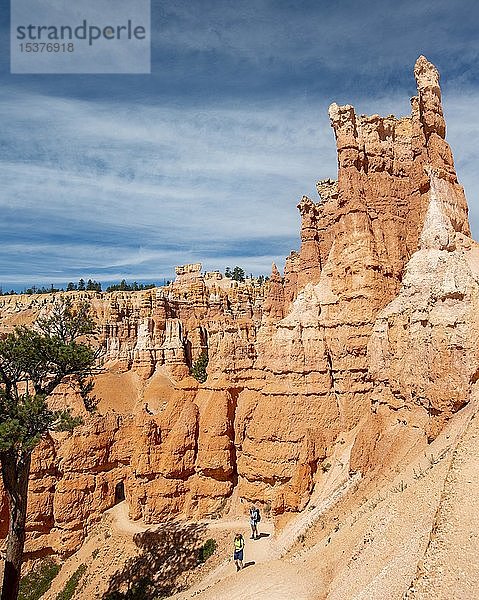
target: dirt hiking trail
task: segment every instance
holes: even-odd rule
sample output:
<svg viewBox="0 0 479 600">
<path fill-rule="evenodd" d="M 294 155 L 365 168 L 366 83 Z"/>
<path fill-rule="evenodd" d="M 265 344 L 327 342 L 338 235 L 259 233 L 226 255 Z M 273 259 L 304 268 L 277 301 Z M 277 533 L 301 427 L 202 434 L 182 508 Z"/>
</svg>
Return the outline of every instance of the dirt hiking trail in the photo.
<svg viewBox="0 0 479 600">
<path fill-rule="evenodd" d="M 245 533 L 249 533 L 249 524 L 247 518 L 229 521 L 220 521 L 210 524 L 209 529 L 210 534 L 214 536 L 215 530 L 224 530 L 228 527 L 231 531 L 230 540 L 230 553 L 215 570 L 211 572 L 198 584 L 185 592 L 177 594 L 172 597 L 176 600 L 186 600 L 192 598 L 208 598 L 236 600 L 244 600 L 261 598 L 267 600 L 301 600 L 313 597 L 308 592 L 308 587 L 295 566 L 279 560 L 271 560 L 272 555 L 276 554 L 276 543 L 272 522 L 262 521 L 259 526 L 260 539 L 251 540 Z M 244 568 L 238 573 L 232 559 L 233 549 L 233 536 L 235 531 L 242 532 L 245 537 L 245 549 Z"/>
</svg>

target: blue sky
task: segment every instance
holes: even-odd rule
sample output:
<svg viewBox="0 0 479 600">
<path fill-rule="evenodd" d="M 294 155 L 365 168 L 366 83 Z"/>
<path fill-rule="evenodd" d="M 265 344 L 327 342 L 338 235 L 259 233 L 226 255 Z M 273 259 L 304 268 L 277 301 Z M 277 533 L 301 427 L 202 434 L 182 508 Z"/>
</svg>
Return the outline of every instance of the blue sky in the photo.
<svg viewBox="0 0 479 600">
<path fill-rule="evenodd" d="M 316 179 L 336 176 L 336 152 L 326 109 L 331 102 L 354 104 L 358 113 L 409 114 L 409 97 L 416 92 L 412 69 L 417 56 L 424 54 L 440 69 L 449 140 L 454 153 L 459 178 L 467 190 L 473 233 L 479 235 L 479 187 L 476 181 L 479 141 L 478 2 L 471 0 L 336 1 L 228 0 L 152 1 L 152 75 L 10 75 L 9 70 L 9 17 L 6 2 L 2 0 L 0 114 L 2 129 L 0 195 L 0 285 L 4 290 L 33 284 L 50 285 L 89 277 L 102 281 L 126 280 L 159 281 L 172 275 L 176 264 L 201 261 L 208 270 L 238 265 L 255 274 L 269 273 L 273 259 L 282 266 L 285 256 L 299 245 L 299 219 L 295 205 L 303 193 L 313 196 Z"/>
</svg>

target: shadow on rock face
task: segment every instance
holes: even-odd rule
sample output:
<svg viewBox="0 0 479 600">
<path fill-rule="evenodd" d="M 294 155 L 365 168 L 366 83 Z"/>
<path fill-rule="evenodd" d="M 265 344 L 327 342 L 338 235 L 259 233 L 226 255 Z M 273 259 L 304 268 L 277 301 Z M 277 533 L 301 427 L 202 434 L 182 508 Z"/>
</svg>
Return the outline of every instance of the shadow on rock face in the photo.
<svg viewBox="0 0 479 600">
<path fill-rule="evenodd" d="M 159 527 L 157 531 L 148 531 L 136 534 L 133 539 L 139 550 L 138 554 L 128 560 L 123 568 L 111 577 L 107 590 L 103 596 L 103 600 L 147 600 L 151 598 L 167 597 L 178 590 L 178 578 L 186 572 L 196 567 L 199 563 L 198 552 L 205 529 L 205 525 L 195 524 L 168 523 Z"/>
</svg>

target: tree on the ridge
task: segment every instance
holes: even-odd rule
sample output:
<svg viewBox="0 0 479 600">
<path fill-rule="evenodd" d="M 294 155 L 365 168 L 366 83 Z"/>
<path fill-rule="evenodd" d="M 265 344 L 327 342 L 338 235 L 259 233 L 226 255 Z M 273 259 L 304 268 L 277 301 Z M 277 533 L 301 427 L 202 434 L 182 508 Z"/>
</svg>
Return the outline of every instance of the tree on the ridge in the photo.
<svg viewBox="0 0 479 600">
<path fill-rule="evenodd" d="M 101 292 L 101 284 L 98 282 L 94 280 L 89 279 L 86 286 L 86 290 L 89 291 L 96 291 Z"/>
<path fill-rule="evenodd" d="M 82 421 L 72 416 L 68 410 L 54 411 L 48 407 L 48 398 L 60 382 L 69 375 L 76 383 L 88 409 L 93 407 L 87 400 L 92 386 L 87 377 L 95 359 L 95 352 L 87 345 L 79 341 L 80 337 L 93 332 L 95 326 L 86 302 L 75 307 L 71 301 L 67 300 L 62 303 L 56 303 L 49 317 L 38 319 L 33 327 L 18 327 L 0 339 L 0 459 L 3 484 L 7 495 L 9 510 L 9 525 L 1 600 L 17 600 L 25 538 L 28 485 L 32 452 L 46 433 L 52 430 L 70 430 Z"/>
<path fill-rule="evenodd" d="M 245 280 L 245 273 L 243 269 L 237 266 L 235 266 L 231 276 L 232 279 L 239 282 L 244 282 Z"/>
<path fill-rule="evenodd" d="M 78 283 L 78 288 L 76 288 L 80 291 L 85 291 L 85 282 L 83 278 L 81 278 Z"/>
<path fill-rule="evenodd" d="M 230 267 L 226 267 L 225 272 L 225 277 L 230 278 L 232 277 L 232 273 Z"/>
</svg>

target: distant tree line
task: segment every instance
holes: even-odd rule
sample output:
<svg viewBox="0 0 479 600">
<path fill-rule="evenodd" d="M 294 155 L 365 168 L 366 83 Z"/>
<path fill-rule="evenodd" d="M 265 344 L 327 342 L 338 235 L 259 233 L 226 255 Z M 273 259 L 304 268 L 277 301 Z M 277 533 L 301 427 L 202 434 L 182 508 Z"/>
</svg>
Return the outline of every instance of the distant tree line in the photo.
<svg viewBox="0 0 479 600">
<path fill-rule="evenodd" d="M 124 278 L 119 284 L 115 284 L 107 287 L 106 290 L 107 292 L 118 291 L 138 291 L 150 289 L 157 287 L 155 283 L 148 284 L 138 283 L 134 280 L 133 284 L 128 284 Z"/>
<path fill-rule="evenodd" d="M 52 283 L 49 287 L 32 285 L 20 292 L 16 292 L 15 290 L 5 291 L 0 286 L 0 296 L 5 295 L 12 295 L 23 294 L 27 295 L 42 294 L 48 294 L 66 291 L 89 291 L 102 292 L 102 284 L 92 279 L 85 281 L 82 277 L 77 283 L 73 282 L 69 282 L 65 288 L 61 288 L 55 287 Z M 120 283 L 111 285 L 106 288 L 105 292 L 120 291 L 139 291 L 149 289 L 156 287 L 155 283 L 144 284 L 135 281 L 129 285 L 124 278 Z M 167 285 L 171 282 L 168 281 L 163 284 Z"/>
<path fill-rule="evenodd" d="M 67 285 L 66 291 L 94 291 L 101 292 L 102 290 L 101 283 L 90 279 L 89 278 L 86 284 L 82 277 L 76 285 L 74 282 L 69 282 Z"/>
<path fill-rule="evenodd" d="M 54 293 L 59 291 L 63 291 L 51 284 L 49 287 L 33 285 L 31 288 L 26 288 L 22 291 L 18 293 L 24 294 L 30 295 L 35 294 L 47 294 Z M 0 287 L 0 295 L 15 295 L 19 292 L 15 292 L 14 290 L 3 292 Z"/>
<path fill-rule="evenodd" d="M 2 286 L 0 289 L 0 296 L 5 295 L 11 295 L 24 294 L 28 295 L 41 294 L 48 294 L 66 291 L 87 291 L 102 292 L 102 284 L 89 278 L 86 282 L 82 277 L 78 282 L 68 282 L 66 289 L 55 287 L 52 283 L 49 287 L 32 285 L 20 292 L 13 290 L 3 292 Z M 150 289 L 157 287 L 157 283 L 139 283 L 135 281 L 130 284 L 124 279 L 120 283 L 107 286 L 105 292 L 122 291 L 140 291 Z M 226 278 L 240 282 L 245 282 L 246 278 L 244 269 L 236 265 L 233 269 L 226 267 L 224 274 Z M 256 279 L 260 285 L 269 280 L 269 276 L 260 275 Z M 168 286 L 172 281 L 164 279 L 163 286 Z M 250 272 L 249 277 L 251 280 L 255 279 Z"/>
<path fill-rule="evenodd" d="M 226 267 L 224 274 L 226 277 L 239 282 L 244 282 L 246 278 L 244 269 L 238 266 L 235 266 L 232 271 L 230 267 Z M 269 276 L 260 275 L 257 279 L 259 284 L 263 284 L 264 282 L 269 280 Z M 254 279 L 253 275 L 250 272 L 249 278 Z"/>
</svg>

